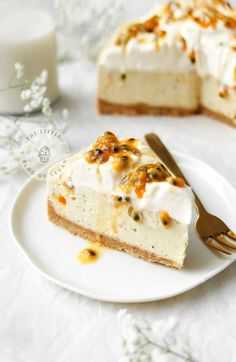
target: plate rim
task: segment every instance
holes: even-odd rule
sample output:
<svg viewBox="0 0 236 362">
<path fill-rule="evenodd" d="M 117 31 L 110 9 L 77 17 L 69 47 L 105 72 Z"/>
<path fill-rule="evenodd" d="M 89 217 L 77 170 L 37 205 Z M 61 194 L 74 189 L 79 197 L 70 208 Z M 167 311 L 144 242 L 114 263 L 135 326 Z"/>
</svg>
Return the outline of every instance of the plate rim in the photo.
<svg viewBox="0 0 236 362">
<path fill-rule="evenodd" d="M 133 298 L 129 297 L 125 298 L 123 297 L 119 299 L 112 297 L 103 296 L 99 296 L 95 293 L 89 291 L 81 287 L 75 287 L 72 285 L 62 281 L 50 275 L 34 263 L 30 256 L 18 240 L 16 235 L 14 231 L 14 225 L 13 227 L 14 219 L 14 211 L 18 200 L 24 190 L 32 181 L 39 182 L 43 182 L 34 179 L 33 177 L 29 177 L 23 184 L 20 189 L 17 193 L 10 207 L 9 213 L 8 224 L 10 230 L 10 234 L 12 239 L 26 259 L 31 266 L 42 276 L 51 282 L 63 288 L 71 291 L 80 295 L 99 301 L 115 303 L 139 303 L 152 302 L 166 299 L 180 295 L 186 293 L 186 292 L 199 286 L 220 273 L 224 270 L 228 268 L 236 259 L 236 254 L 226 258 L 219 267 L 207 273 L 205 277 L 186 287 L 177 292 L 171 293 L 167 293 L 159 297 L 145 297 Z M 227 184 L 227 185 L 235 195 L 236 199 L 236 190 L 230 182 L 216 170 L 211 166 L 207 163 L 197 158 L 176 150 L 172 150 L 173 157 L 179 158 L 188 159 L 208 167 L 208 169 L 217 175 L 221 180 Z"/>
</svg>

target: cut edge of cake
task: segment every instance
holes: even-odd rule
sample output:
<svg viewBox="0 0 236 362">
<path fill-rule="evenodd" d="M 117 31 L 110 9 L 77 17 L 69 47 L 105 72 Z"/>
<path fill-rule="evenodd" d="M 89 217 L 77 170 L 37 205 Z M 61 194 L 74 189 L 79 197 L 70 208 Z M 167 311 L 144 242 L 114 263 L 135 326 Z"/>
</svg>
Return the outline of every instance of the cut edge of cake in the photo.
<svg viewBox="0 0 236 362">
<path fill-rule="evenodd" d="M 80 225 L 76 224 L 57 214 L 51 202 L 48 200 L 48 219 L 53 223 L 63 228 L 68 230 L 71 234 L 80 236 L 90 242 L 95 243 L 104 247 L 110 248 L 115 250 L 127 252 L 128 253 L 135 257 L 143 259 L 144 261 L 161 264 L 166 266 L 175 268 L 179 270 L 183 268 L 183 263 L 177 263 L 171 260 L 162 257 L 158 257 L 147 251 L 137 247 L 129 245 L 126 243 L 104 235 L 94 232 L 91 230 L 87 229 Z M 185 253 L 183 261 L 185 260 L 186 255 Z"/>
</svg>

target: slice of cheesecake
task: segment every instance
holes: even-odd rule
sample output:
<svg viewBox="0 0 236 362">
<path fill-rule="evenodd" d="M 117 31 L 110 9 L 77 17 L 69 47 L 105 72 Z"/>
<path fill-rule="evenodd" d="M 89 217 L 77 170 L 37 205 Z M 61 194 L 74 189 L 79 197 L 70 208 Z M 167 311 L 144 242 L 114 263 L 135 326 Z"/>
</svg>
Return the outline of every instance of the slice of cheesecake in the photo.
<svg viewBox="0 0 236 362">
<path fill-rule="evenodd" d="M 236 126 L 236 9 L 230 6 L 228 2 L 223 0 L 199 1 L 171 1 L 155 10 L 152 14 L 131 24 L 125 25 L 114 35 L 109 43 L 102 51 L 98 63 L 98 75 L 97 98 L 99 112 L 105 114 L 126 114 L 130 115 L 151 114 L 157 114 L 186 115 L 203 112 L 214 118 Z"/>
<path fill-rule="evenodd" d="M 185 185 L 183 180 L 175 177 L 171 174 L 146 144 L 139 140 L 133 138 L 125 139 L 118 139 L 112 132 L 104 132 L 91 147 L 65 160 L 63 166 L 56 164 L 48 172 L 48 214 L 49 220 L 86 239 L 117 250 L 123 250 L 135 256 L 151 262 L 164 264 L 179 269 L 183 267 L 188 241 L 188 226 L 191 222 L 192 208 L 192 193 L 190 188 Z"/>
</svg>

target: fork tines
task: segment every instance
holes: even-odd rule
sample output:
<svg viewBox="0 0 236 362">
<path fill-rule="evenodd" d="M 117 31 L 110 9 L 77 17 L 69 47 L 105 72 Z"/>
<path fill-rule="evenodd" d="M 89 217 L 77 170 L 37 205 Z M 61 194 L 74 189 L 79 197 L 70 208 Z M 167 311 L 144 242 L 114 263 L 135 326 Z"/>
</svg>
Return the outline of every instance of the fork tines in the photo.
<svg viewBox="0 0 236 362">
<path fill-rule="evenodd" d="M 229 247 L 230 248 L 236 250 L 236 244 L 234 241 L 236 241 L 236 234 L 231 231 L 226 232 L 228 233 L 222 233 L 215 238 L 211 237 L 209 237 L 206 241 L 207 244 L 212 247 L 228 255 L 231 255 L 231 253 L 228 249 L 224 248 L 221 244 L 222 244 Z M 233 242 L 228 239 L 229 237 Z"/>
</svg>

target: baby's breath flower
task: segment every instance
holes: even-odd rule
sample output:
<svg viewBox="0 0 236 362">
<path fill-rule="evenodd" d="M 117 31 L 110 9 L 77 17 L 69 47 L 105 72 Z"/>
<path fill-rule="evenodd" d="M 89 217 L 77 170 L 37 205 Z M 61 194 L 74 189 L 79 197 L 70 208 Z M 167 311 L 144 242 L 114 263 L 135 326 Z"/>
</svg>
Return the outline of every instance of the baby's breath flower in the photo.
<svg viewBox="0 0 236 362">
<path fill-rule="evenodd" d="M 23 76 L 24 72 L 24 65 L 19 62 L 18 62 L 14 64 L 15 74 L 17 79 L 19 79 Z"/>
<path fill-rule="evenodd" d="M 41 104 L 41 99 L 39 98 L 40 99 L 34 98 L 30 101 L 30 105 L 32 109 L 32 110 L 37 109 Z"/>
<path fill-rule="evenodd" d="M 36 79 L 37 83 L 40 85 L 45 85 L 47 81 L 48 77 L 48 72 L 45 68 L 44 71 L 43 69 L 41 73 Z"/>
<path fill-rule="evenodd" d="M 96 59 L 105 40 L 121 22 L 124 17 L 124 8 L 123 4 L 124 0 L 114 0 L 111 7 L 100 6 L 99 8 L 93 4 L 96 2 L 89 0 L 54 0 L 54 6 L 57 14 L 57 29 L 59 49 L 59 59 L 62 61 L 81 58 L 81 51 L 87 57 L 93 60 Z M 96 31 L 94 31 L 93 22 L 96 17 L 97 22 Z"/>
<path fill-rule="evenodd" d="M 37 91 L 36 90 L 34 95 L 37 99 L 38 98 L 44 99 L 43 98 L 46 92 L 47 88 L 46 86 L 38 86 Z"/>
<path fill-rule="evenodd" d="M 172 317 L 168 319 L 153 322 L 151 326 L 147 322 L 140 324 L 125 310 L 120 310 L 117 317 L 121 324 L 122 342 L 122 349 L 123 355 L 120 361 L 134 362 L 138 361 L 149 362 L 159 362 L 189 361 L 196 362 L 197 360 L 193 358 L 186 347 L 189 344 L 178 343 L 176 334 L 177 320 Z"/>
<path fill-rule="evenodd" d="M 23 108 L 26 117 L 26 115 L 37 109 L 42 108 L 42 112 L 45 117 L 42 119 L 44 126 L 50 129 L 57 129 L 64 133 L 67 125 L 66 119 L 68 114 L 68 110 L 63 110 L 61 116 L 60 123 L 53 119 L 51 106 L 49 98 L 45 96 L 47 89 L 46 83 L 48 76 L 48 72 L 44 69 L 37 78 L 30 82 L 26 80 L 17 86 L 20 90 L 20 97 L 22 101 L 27 101 Z M 9 119 L 6 117 L 0 117 L 0 148 L 3 148 L 7 153 L 7 161 L 0 166 L 0 180 L 9 177 L 20 169 L 21 167 L 19 156 L 19 147 L 25 136 L 23 131 L 21 128 L 23 119 L 23 116 L 17 119 Z M 10 80 L 7 88 L 2 91 L 9 90 L 12 86 L 12 80 L 17 78 L 18 80 L 23 74 L 24 66 L 20 63 L 16 63 L 14 66 L 14 72 Z M 30 118 L 27 122 L 31 123 Z M 32 125 L 34 124 L 32 120 Z"/>
<path fill-rule="evenodd" d="M 45 97 L 42 101 L 42 113 L 47 117 L 51 117 L 52 113 L 52 109 L 50 105 L 50 101 L 48 97 Z"/>
<path fill-rule="evenodd" d="M 45 96 L 47 89 L 46 83 L 48 75 L 48 74 L 47 70 L 43 70 L 38 77 L 35 78 L 35 79 L 30 85 L 28 89 L 24 89 L 21 93 L 21 99 L 24 100 L 28 100 L 29 102 L 24 107 L 24 111 L 28 113 L 34 111 L 32 110 L 37 110 L 42 104 L 42 113 L 48 117 L 52 115 L 52 111 L 50 108 L 50 103 L 49 99 Z"/>
<path fill-rule="evenodd" d="M 32 93 L 32 95 L 37 95 L 40 89 L 40 88 L 37 82 L 36 83 L 36 79 L 31 85 L 30 89 Z"/>
<path fill-rule="evenodd" d="M 26 104 L 23 109 L 25 113 L 29 113 L 32 112 L 33 109 L 32 108 L 30 105 L 31 104 Z"/>
<path fill-rule="evenodd" d="M 45 97 L 42 102 L 42 106 L 45 107 L 49 107 L 50 105 L 50 101 L 48 97 Z"/>
<path fill-rule="evenodd" d="M 163 336 L 164 336 L 176 329 L 178 322 L 176 318 L 172 317 L 171 317 L 167 320 L 160 320 L 154 321 L 151 327 L 152 331 L 154 336 L 160 336 L 160 330 Z"/>
<path fill-rule="evenodd" d="M 64 108 L 62 111 L 62 116 L 64 120 L 68 118 L 69 112 L 67 108 Z"/>
<path fill-rule="evenodd" d="M 47 116 L 45 117 L 50 117 L 52 114 L 52 109 L 49 107 L 43 107 L 42 110 L 43 115 Z"/>
<path fill-rule="evenodd" d="M 31 95 L 31 91 L 32 90 L 29 89 L 21 91 L 20 97 L 22 98 L 20 99 L 24 101 L 30 99 Z"/>
</svg>

